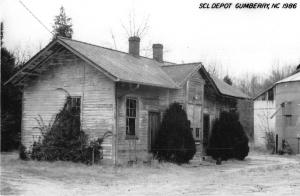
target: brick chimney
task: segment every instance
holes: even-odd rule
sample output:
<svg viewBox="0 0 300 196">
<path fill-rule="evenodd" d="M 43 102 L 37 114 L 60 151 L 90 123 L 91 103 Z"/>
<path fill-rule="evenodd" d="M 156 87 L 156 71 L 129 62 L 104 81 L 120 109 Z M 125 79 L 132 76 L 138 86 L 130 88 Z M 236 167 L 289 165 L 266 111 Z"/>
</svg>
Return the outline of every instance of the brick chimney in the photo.
<svg viewBox="0 0 300 196">
<path fill-rule="evenodd" d="M 153 59 L 160 62 L 163 62 L 163 45 L 161 44 L 154 44 L 152 45 L 153 53 Z"/>
<path fill-rule="evenodd" d="M 140 38 L 136 36 L 131 36 L 133 37 L 129 37 L 129 54 L 130 54 L 134 56 L 139 56 L 140 46 Z"/>
</svg>

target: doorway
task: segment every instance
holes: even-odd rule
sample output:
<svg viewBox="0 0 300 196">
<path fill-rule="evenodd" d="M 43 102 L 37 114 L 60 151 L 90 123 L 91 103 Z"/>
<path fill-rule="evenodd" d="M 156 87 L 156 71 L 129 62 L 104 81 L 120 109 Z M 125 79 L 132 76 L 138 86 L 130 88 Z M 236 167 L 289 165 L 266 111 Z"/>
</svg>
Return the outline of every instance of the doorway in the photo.
<svg viewBox="0 0 300 196">
<path fill-rule="evenodd" d="M 151 152 L 153 151 L 155 143 L 157 138 L 160 125 L 160 113 L 158 112 L 149 112 L 148 121 L 148 151 Z"/>
<path fill-rule="evenodd" d="M 206 150 L 208 146 L 209 138 L 210 122 L 210 118 L 209 114 L 204 114 L 203 117 L 203 148 Z"/>
</svg>

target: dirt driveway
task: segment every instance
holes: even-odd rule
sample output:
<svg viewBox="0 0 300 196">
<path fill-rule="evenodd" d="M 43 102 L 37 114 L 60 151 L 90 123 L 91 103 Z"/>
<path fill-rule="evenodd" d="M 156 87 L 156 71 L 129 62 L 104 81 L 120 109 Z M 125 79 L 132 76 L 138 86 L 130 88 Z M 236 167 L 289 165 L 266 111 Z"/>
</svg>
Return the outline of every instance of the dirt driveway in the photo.
<svg viewBox="0 0 300 196">
<path fill-rule="evenodd" d="M 300 195 L 300 156 L 276 156 L 257 154 L 252 154 L 243 161 L 235 161 L 235 160 L 223 162 L 222 165 L 217 165 L 213 162 L 205 161 L 180 166 L 167 163 L 163 164 L 155 163 L 150 166 L 140 165 L 135 165 L 131 167 L 116 167 L 96 165 L 97 166 L 88 166 L 80 164 L 61 162 L 50 163 L 46 162 L 22 161 L 17 159 L 17 154 L 1 154 L 1 195 L 112 195 L 216 195 Z"/>
</svg>

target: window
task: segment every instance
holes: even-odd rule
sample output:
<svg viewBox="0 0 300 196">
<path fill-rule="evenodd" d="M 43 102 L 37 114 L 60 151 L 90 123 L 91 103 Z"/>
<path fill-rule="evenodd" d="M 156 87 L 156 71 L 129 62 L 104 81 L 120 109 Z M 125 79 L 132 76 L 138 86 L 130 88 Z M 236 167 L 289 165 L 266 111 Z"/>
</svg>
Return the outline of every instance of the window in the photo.
<svg viewBox="0 0 300 196">
<path fill-rule="evenodd" d="M 67 107 L 69 108 L 73 115 L 80 116 L 81 106 L 81 97 L 69 97 L 68 100 L 68 104 L 67 102 L 68 106 Z"/>
<path fill-rule="evenodd" d="M 127 98 L 126 101 L 126 135 L 135 135 L 136 126 L 137 110 L 137 99 L 131 98 Z"/>
<path fill-rule="evenodd" d="M 200 136 L 200 128 L 196 128 L 195 131 L 196 138 L 199 138 Z"/>
<path fill-rule="evenodd" d="M 273 101 L 274 99 L 274 92 L 273 88 L 269 90 L 268 91 L 268 101 Z"/>
</svg>

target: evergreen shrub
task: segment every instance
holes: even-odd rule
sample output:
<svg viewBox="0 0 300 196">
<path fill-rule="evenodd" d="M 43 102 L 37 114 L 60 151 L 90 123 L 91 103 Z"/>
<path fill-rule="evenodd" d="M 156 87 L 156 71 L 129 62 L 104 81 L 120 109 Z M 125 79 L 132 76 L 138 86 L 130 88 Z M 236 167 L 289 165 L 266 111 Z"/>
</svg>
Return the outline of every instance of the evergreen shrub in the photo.
<svg viewBox="0 0 300 196">
<path fill-rule="evenodd" d="M 213 126 L 211 135 L 209 141 L 209 145 L 207 150 L 207 154 L 212 156 L 215 159 L 221 158 L 222 160 L 226 160 L 230 158 L 234 158 L 242 160 L 247 156 L 249 152 L 249 148 L 248 143 L 249 140 L 241 124 L 238 119 L 238 114 L 235 112 L 228 112 L 224 111 L 220 113 L 220 118 L 215 120 Z"/>
<path fill-rule="evenodd" d="M 167 161 L 176 163 L 180 164 L 189 162 L 193 157 L 196 151 L 195 142 L 192 133 L 190 129 L 190 123 L 187 118 L 186 112 L 182 109 L 181 105 L 177 103 L 172 103 L 169 107 L 165 112 L 162 121 L 157 138 L 155 145 L 154 151 L 154 155 L 158 160 L 163 161 Z"/>
</svg>

